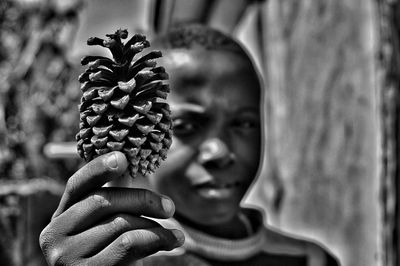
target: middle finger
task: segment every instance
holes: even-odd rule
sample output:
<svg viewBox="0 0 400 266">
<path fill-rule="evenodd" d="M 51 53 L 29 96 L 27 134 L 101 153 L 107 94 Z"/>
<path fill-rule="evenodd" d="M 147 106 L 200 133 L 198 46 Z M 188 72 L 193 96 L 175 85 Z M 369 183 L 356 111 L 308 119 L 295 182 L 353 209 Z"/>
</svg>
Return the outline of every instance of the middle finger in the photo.
<svg viewBox="0 0 400 266">
<path fill-rule="evenodd" d="M 62 224 L 59 228 L 70 235 L 79 233 L 104 219 L 121 213 L 125 213 L 136 216 L 145 216 L 157 218 L 168 218 L 172 216 L 175 210 L 173 202 L 168 198 L 146 189 L 130 188 L 117 188 L 112 187 L 108 188 L 103 188 L 90 195 L 81 201 L 73 205 L 62 214 L 56 218 L 54 222 L 61 221 L 68 221 L 68 224 Z"/>
</svg>

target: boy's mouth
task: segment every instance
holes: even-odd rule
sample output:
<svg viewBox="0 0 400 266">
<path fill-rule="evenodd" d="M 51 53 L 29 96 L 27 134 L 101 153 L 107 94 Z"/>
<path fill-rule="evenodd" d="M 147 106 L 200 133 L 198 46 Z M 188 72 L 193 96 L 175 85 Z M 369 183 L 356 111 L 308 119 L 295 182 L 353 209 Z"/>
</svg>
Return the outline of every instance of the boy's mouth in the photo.
<svg viewBox="0 0 400 266">
<path fill-rule="evenodd" d="M 203 197 L 212 199 L 210 198 L 220 199 L 227 198 L 232 196 L 237 192 L 239 187 L 243 185 L 240 181 L 236 181 L 227 183 L 218 183 L 211 181 L 203 183 L 196 185 L 194 185 L 195 190 Z"/>
<path fill-rule="evenodd" d="M 229 183 L 218 183 L 210 181 L 200 184 L 193 186 L 198 189 L 205 188 L 213 188 L 217 189 L 230 188 L 237 187 L 241 186 L 241 182 L 237 181 L 236 181 Z"/>
</svg>

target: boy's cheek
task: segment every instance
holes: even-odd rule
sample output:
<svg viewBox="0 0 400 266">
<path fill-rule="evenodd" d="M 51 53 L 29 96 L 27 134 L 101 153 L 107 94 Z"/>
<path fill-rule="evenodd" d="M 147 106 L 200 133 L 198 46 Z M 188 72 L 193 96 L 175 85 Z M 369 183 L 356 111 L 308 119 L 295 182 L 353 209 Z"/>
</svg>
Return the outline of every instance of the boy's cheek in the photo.
<svg viewBox="0 0 400 266">
<path fill-rule="evenodd" d="M 196 157 L 196 149 L 192 145 L 188 145 L 176 138 L 173 138 L 172 144 L 168 152 L 166 160 L 162 163 L 156 173 L 157 174 L 159 172 L 164 174 L 162 175 L 172 175 L 184 172 L 188 166 Z"/>
<path fill-rule="evenodd" d="M 195 149 L 201 145 L 202 140 L 204 137 L 203 135 L 204 133 L 200 131 L 199 131 L 195 133 L 197 134 L 192 134 L 188 136 L 182 136 L 172 135 L 172 144 L 170 148 L 170 150 L 173 149 L 180 149 L 183 147 L 190 147 L 193 149 Z"/>
<path fill-rule="evenodd" d="M 242 135 L 236 142 L 236 146 L 235 151 L 237 155 L 237 156 L 241 157 L 248 158 L 248 160 L 256 160 L 260 158 L 261 152 L 262 146 L 261 148 L 262 142 L 260 138 L 260 134 L 256 133 L 254 134 L 250 134 L 244 137 Z"/>
</svg>

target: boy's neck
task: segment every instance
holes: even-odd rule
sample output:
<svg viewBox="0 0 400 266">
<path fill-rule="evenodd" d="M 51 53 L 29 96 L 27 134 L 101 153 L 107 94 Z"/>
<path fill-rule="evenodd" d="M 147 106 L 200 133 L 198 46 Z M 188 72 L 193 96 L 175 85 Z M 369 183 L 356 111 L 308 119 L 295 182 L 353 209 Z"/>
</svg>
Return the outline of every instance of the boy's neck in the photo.
<svg viewBox="0 0 400 266">
<path fill-rule="evenodd" d="M 244 220 L 239 218 L 239 215 L 234 216 L 230 221 L 224 223 L 213 225 L 203 225 L 192 221 L 182 216 L 177 213 L 176 212 L 174 218 L 180 222 L 181 224 L 186 225 L 192 228 L 202 232 L 216 237 L 228 239 L 240 239 L 245 238 L 251 235 L 252 231 L 249 227 L 250 226 L 243 221 Z"/>
</svg>

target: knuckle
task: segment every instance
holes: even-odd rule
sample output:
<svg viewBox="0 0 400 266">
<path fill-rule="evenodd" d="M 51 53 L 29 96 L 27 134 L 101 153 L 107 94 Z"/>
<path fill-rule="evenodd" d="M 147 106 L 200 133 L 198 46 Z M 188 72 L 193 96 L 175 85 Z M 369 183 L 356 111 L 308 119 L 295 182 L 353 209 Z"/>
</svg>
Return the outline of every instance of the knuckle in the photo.
<svg viewBox="0 0 400 266">
<path fill-rule="evenodd" d="M 43 251 L 43 252 L 47 252 L 47 250 L 49 250 L 59 242 L 62 238 L 62 237 L 56 228 L 51 222 L 50 224 L 45 227 L 41 232 L 39 236 L 39 245 Z"/>
<path fill-rule="evenodd" d="M 72 176 L 72 177 L 68 179 L 65 187 L 65 193 L 69 195 L 73 195 L 76 190 L 77 184 L 78 186 L 77 182 L 77 178 L 74 177 L 76 176 Z"/>
<path fill-rule="evenodd" d="M 56 245 L 56 241 L 55 232 L 47 227 L 40 233 L 39 240 L 39 244 L 47 261 L 49 265 L 62 265 L 61 261 L 62 259 L 62 253 L 61 249 L 57 248 Z"/>
<path fill-rule="evenodd" d="M 125 253 L 130 251 L 136 241 L 135 240 L 137 236 L 137 234 L 135 234 L 127 232 L 127 233 L 122 234 L 121 237 L 119 245 L 119 249 L 120 253 Z"/>
<path fill-rule="evenodd" d="M 61 248 L 53 248 L 47 253 L 46 257 L 49 264 L 50 265 L 58 266 L 65 265 L 66 265 L 65 262 L 64 255 Z"/>
<path fill-rule="evenodd" d="M 72 247 L 68 242 L 69 242 L 63 235 L 58 233 L 57 229 L 53 226 L 48 225 L 40 234 L 39 239 L 39 243 L 43 253 L 48 265 L 53 266 L 66 266 L 82 265 L 80 261 L 80 257 L 75 255 L 77 254 Z"/>
<path fill-rule="evenodd" d="M 64 245 L 59 245 L 56 247 L 54 247 L 49 250 L 45 253 L 45 257 L 48 264 L 48 265 L 53 266 L 66 266 L 85 265 L 85 263 L 80 256 L 69 247 Z"/>
<path fill-rule="evenodd" d="M 113 226 L 117 228 L 122 227 L 126 225 L 126 219 L 124 217 L 120 216 L 116 216 L 114 217 L 112 222 Z"/>
<path fill-rule="evenodd" d="M 95 264 L 94 262 L 89 259 L 85 259 L 87 258 L 83 259 L 76 265 L 79 266 L 89 266 L 93 265 L 96 266 L 99 264 L 97 263 Z"/>
<path fill-rule="evenodd" d="M 111 222 L 111 228 L 110 230 L 112 233 L 120 231 L 120 230 L 128 227 L 129 225 L 129 224 L 126 218 L 121 215 L 114 217 Z"/>
<path fill-rule="evenodd" d="M 133 254 L 137 257 L 141 257 L 144 254 L 148 253 L 148 250 L 152 249 L 153 245 L 152 241 L 149 241 L 149 236 L 142 230 L 135 230 L 133 231 L 129 231 L 122 234 L 120 240 L 119 244 L 118 253 L 117 255 L 123 256 L 127 254 Z"/>
<path fill-rule="evenodd" d="M 52 242 L 52 238 L 51 234 L 47 228 L 47 227 L 41 231 L 39 238 L 39 244 L 41 248 L 43 251 L 47 249 L 51 244 Z"/>
<path fill-rule="evenodd" d="M 88 199 L 90 203 L 88 203 L 92 205 L 97 209 L 105 209 L 110 207 L 111 206 L 111 202 L 107 199 L 105 195 L 97 194 L 93 194 L 89 196 Z"/>
</svg>

